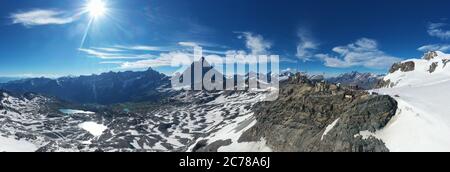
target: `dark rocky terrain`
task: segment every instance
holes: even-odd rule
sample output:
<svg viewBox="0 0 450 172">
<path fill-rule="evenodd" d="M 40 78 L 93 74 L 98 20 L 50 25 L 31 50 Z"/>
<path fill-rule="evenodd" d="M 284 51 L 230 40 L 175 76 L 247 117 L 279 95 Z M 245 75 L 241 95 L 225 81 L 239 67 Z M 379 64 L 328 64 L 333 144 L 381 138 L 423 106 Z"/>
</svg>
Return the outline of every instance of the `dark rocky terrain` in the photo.
<svg viewBox="0 0 450 172">
<path fill-rule="evenodd" d="M 369 95 L 367 92 L 348 89 L 331 84 L 319 83 L 314 83 L 302 76 L 299 75 L 294 78 L 289 79 L 282 87 L 280 91 L 280 97 L 277 101 L 271 102 L 262 102 L 255 105 L 254 110 L 257 124 L 243 134 L 240 139 L 241 142 L 248 141 L 256 141 L 261 138 L 265 138 L 269 147 L 276 151 L 338 151 L 377 152 L 388 151 L 383 142 L 374 138 L 364 139 L 358 135 L 360 131 L 367 130 L 374 132 L 376 130 L 384 127 L 396 112 L 397 108 L 397 104 L 395 100 L 388 96 Z M 335 121 L 335 125 L 326 133 L 324 133 L 327 127 Z"/>
</svg>

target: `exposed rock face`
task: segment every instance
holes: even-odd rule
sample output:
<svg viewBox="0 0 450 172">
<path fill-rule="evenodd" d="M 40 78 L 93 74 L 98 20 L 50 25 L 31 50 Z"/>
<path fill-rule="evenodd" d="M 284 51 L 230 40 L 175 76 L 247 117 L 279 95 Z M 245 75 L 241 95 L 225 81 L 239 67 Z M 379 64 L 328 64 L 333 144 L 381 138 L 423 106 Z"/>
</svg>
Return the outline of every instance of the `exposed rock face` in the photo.
<svg viewBox="0 0 450 172">
<path fill-rule="evenodd" d="M 377 85 L 376 88 L 393 87 L 395 84 L 390 81 L 392 80 L 387 79 L 389 80 L 380 80 Z"/>
<path fill-rule="evenodd" d="M 430 60 L 433 59 L 438 56 L 437 52 L 433 51 L 431 51 L 426 53 L 425 53 L 423 58 L 426 60 Z"/>
<path fill-rule="evenodd" d="M 226 139 L 228 140 L 219 140 L 210 144 L 208 144 L 207 145 L 206 140 L 202 140 L 198 142 L 196 146 L 194 147 L 193 152 L 217 152 L 220 147 L 228 145 L 232 143 L 231 139 Z"/>
<path fill-rule="evenodd" d="M 279 100 L 272 102 L 264 102 L 257 104 L 254 108 L 257 124 L 252 128 L 248 130 L 241 136 L 240 141 L 255 141 L 262 137 L 266 139 L 269 146 L 275 151 L 366 151 L 370 152 L 374 151 L 379 152 L 388 151 L 383 142 L 374 138 L 364 139 L 358 135 L 360 131 L 368 130 L 373 132 L 385 126 L 391 118 L 395 115 L 397 107 L 397 102 L 392 98 L 388 96 L 384 96 L 370 95 L 363 91 L 356 91 L 323 83 L 313 83 L 300 77 L 290 79 L 288 84 L 282 86 Z"/>
<path fill-rule="evenodd" d="M 444 64 L 443 67 L 444 69 L 445 67 L 446 66 L 449 61 L 450 63 L 450 59 L 443 59 L 442 62 Z"/>
<path fill-rule="evenodd" d="M 413 61 L 409 61 L 407 62 L 401 63 L 397 63 L 393 64 L 393 65 L 389 71 L 391 73 L 393 73 L 399 70 L 403 72 L 407 72 L 412 71 L 415 69 L 415 63 Z"/>
<path fill-rule="evenodd" d="M 438 62 L 435 62 L 431 64 L 429 70 L 427 70 L 431 73 L 433 73 L 436 69 L 438 66 Z"/>
</svg>

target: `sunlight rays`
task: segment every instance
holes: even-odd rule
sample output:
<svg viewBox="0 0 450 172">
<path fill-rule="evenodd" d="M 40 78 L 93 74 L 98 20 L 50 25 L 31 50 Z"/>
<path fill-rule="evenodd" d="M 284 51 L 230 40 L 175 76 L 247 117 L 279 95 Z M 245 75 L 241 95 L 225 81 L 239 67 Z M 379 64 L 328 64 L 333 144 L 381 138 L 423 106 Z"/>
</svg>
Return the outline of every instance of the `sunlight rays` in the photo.
<svg viewBox="0 0 450 172">
<path fill-rule="evenodd" d="M 106 13 L 107 9 L 105 3 L 101 0 L 91 0 L 86 4 L 85 8 L 87 12 L 88 11 L 91 17 L 91 18 L 95 18 L 100 17 Z"/>
<path fill-rule="evenodd" d="M 103 0 L 87 0 L 82 10 L 81 14 L 89 14 L 89 20 L 81 41 L 80 48 L 83 48 L 85 42 L 90 30 L 93 23 L 100 18 L 108 14 L 109 10 L 109 9 L 105 1 Z"/>
</svg>

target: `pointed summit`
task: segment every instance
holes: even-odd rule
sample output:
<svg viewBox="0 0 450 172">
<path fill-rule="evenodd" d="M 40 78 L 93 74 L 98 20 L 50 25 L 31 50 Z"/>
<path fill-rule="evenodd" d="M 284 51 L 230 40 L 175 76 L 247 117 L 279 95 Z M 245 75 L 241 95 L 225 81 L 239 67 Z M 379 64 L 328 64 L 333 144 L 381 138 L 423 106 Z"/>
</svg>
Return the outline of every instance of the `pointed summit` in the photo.
<svg viewBox="0 0 450 172">
<path fill-rule="evenodd" d="M 426 53 L 425 53 L 423 57 L 423 59 L 428 60 L 434 59 L 434 58 L 438 56 L 437 52 L 435 51 L 430 51 Z"/>
</svg>

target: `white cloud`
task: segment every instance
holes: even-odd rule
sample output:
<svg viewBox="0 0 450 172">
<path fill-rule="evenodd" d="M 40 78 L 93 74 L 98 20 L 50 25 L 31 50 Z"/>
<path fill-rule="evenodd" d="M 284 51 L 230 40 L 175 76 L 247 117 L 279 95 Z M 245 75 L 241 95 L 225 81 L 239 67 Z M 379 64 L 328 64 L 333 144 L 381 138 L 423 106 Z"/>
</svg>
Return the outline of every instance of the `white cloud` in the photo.
<svg viewBox="0 0 450 172">
<path fill-rule="evenodd" d="M 28 27 L 30 26 L 47 25 L 58 25 L 67 24 L 72 22 L 76 20 L 77 16 L 69 15 L 62 11 L 50 10 L 37 9 L 35 10 L 24 12 L 20 12 L 11 14 L 10 18 L 12 19 L 13 24 L 21 24 Z"/>
<path fill-rule="evenodd" d="M 104 61 L 100 62 L 100 64 L 121 64 L 126 62 L 124 61 Z"/>
<path fill-rule="evenodd" d="M 149 54 L 134 54 L 122 53 L 103 51 L 96 49 L 94 49 L 80 48 L 79 51 L 86 53 L 88 56 L 95 57 L 102 59 L 139 59 L 152 58 L 156 56 Z"/>
<path fill-rule="evenodd" d="M 298 32 L 298 36 L 300 40 L 297 46 L 297 50 L 296 57 L 304 61 L 311 61 L 314 55 L 314 51 L 318 49 L 319 44 L 314 41 L 310 35 L 310 33 L 305 30 L 301 30 Z"/>
<path fill-rule="evenodd" d="M 356 66 L 361 66 L 369 68 L 386 68 L 396 62 L 400 61 L 402 59 L 395 57 L 391 56 L 378 49 L 378 45 L 376 41 L 372 39 L 365 38 L 361 38 L 354 43 L 349 44 L 345 46 L 339 46 L 332 49 L 339 56 L 334 56 L 327 54 L 317 54 L 314 56 L 324 61 L 325 65 L 329 67 L 344 68 Z"/>
<path fill-rule="evenodd" d="M 154 46 L 142 45 L 125 46 L 121 45 L 117 45 L 113 47 L 127 50 L 146 51 L 167 51 L 167 49 L 166 48 Z"/>
<path fill-rule="evenodd" d="M 178 42 L 178 44 L 182 46 L 193 47 L 199 47 L 199 45 L 197 43 L 193 42 Z"/>
<path fill-rule="evenodd" d="M 118 59 L 146 58 L 147 56 L 130 54 L 124 54 L 124 52 L 134 52 L 134 50 L 138 50 L 155 51 L 165 49 L 169 51 L 165 52 L 161 52 L 159 55 L 152 56 L 151 58 L 134 61 L 129 60 L 122 62 L 118 61 L 110 62 L 101 62 L 104 64 L 118 64 L 120 69 L 141 69 L 151 67 L 157 67 L 168 66 L 177 67 L 190 65 L 194 59 L 192 49 L 176 51 L 172 48 L 168 48 L 147 46 L 115 46 L 112 48 L 103 48 L 81 49 L 80 50 L 91 56 L 109 60 Z M 242 55 L 242 57 L 246 57 L 248 55 L 265 55 L 269 51 L 271 44 L 264 40 L 262 36 L 253 34 L 248 32 L 242 32 L 239 38 L 241 39 L 245 39 L 246 45 L 251 53 L 249 53 L 243 50 L 234 50 L 222 51 L 203 49 L 203 55 L 210 63 L 219 64 L 228 63 L 225 60 L 226 55 Z M 188 42 L 178 42 L 178 45 L 189 47 L 199 47 L 204 45 L 204 43 Z M 248 63 L 254 63 L 247 60 Z M 120 51 L 117 50 L 124 50 Z"/>
<path fill-rule="evenodd" d="M 217 50 L 205 49 L 205 47 L 223 47 L 225 46 L 215 45 L 217 44 L 206 43 L 188 42 L 178 42 L 178 45 L 186 47 L 201 47 L 204 54 L 208 54 L 225 55 L 226 53 L 226 51 Z"/>
<path fill-rule="evenodd" d="M 122 69 L 139 69 L 151 67 L 172 66 L 179 67 L 177 66 L 189 65 L 193 62 L 192 61 L 193 58 L 191 54 L 183 52 L 170 52 L 168 53 L 163 53 L 157 58 L 153 59 L 141 60 L 133 62 L 125 62 L 120 65 L 121 70 Z"/>
<path fill-rule="evenodd" d="M 125 50 L 115 48 L 103 47 L 93 47 L 92 49 L 103 51 L 110 52 L 122 52 Z"/>
<path fill-rule="evenodd" d="M 246 47 L 250 50 L 252 55 L 264 55 L 268 54 L 268 50 L 272 47 L 272 44 L 264 39 L 261 35 L 250 33 L 252 32 L 236 32 L 242 34 L 237 37 L 240 39 L 245 39 Z"/>
<path fill-rule="evenodd" d="M 418 48 L 418 50 L 423 52 L 434 51 L 439 51 L 446 52 L 450 50 L 450 45 L 448 44 L 428 44 L 430 45 L 425 45 Z"/>
<path fill-rule="evenodd" d="M 4 77 L 19 78 L 38 78 L 42 77 L 49 78 L 58 78 L 66 75 L 60 74 L 62 75 L 58 74 L 53 74 L 37 73 L 22 73 L 20 74 L 5 75 L 1 75 L 0 77 Z"/>
<path fill-rule="evenodd" d="M 442 28 L 448 25 L 444 23 L 430 23 L 428 26 L 428 34 L 431 36 L 437 37 L 443 39 L 449 39 L 450 37 L 450 30 L 445 30 Z"/>
</svg>

